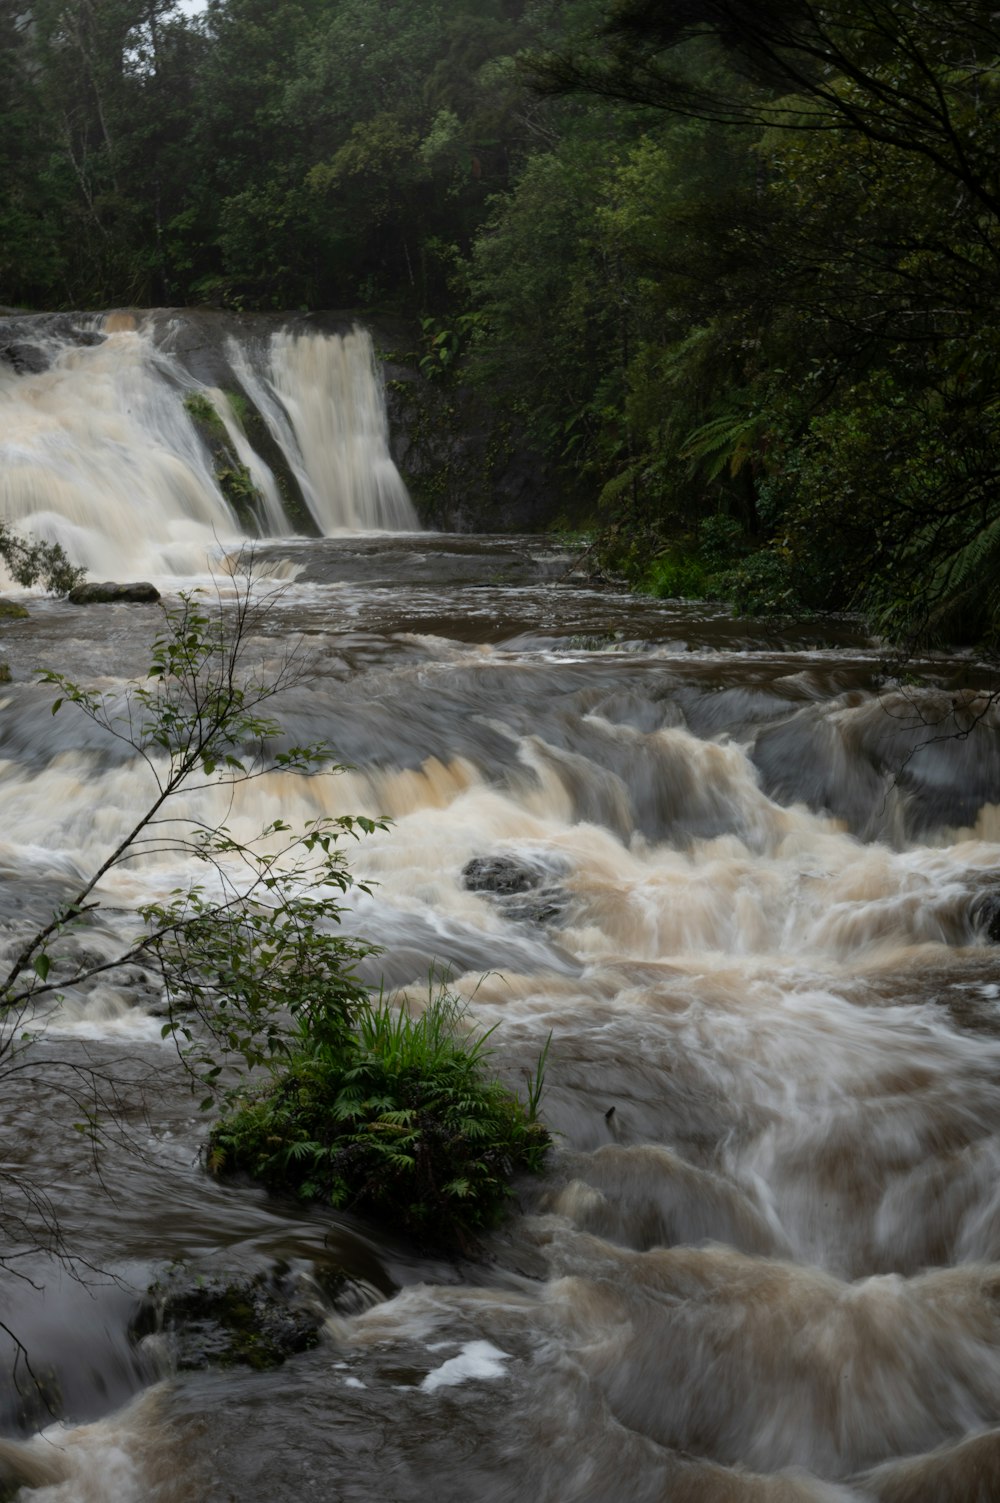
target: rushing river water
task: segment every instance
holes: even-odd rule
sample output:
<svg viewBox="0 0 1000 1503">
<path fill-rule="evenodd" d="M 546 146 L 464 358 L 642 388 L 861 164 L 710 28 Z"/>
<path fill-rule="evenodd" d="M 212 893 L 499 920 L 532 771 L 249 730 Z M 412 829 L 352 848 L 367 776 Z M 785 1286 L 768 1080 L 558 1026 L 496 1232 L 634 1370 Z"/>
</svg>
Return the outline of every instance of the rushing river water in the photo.
<svg viewBox="0 0 1000 1503">
<path fill-rule="evenodd" d="M 351 859 L 373 890 L 354 899 L 348 925 L 385 948 L 377 967 L 391 986 L 425 987 L 431 969 L 447 968 L 482 1024 L 496 1024 L 497 1066 L 516 1085 L 552 1032 L 544 1115 L 556 1137 L 547 1176 L 520 1187 L 519 1210 L 476 1260 L 428 1259 L 361 1221 L 209 1179 L 199 1161 L 205 1128 L 160 1030 L 156 993 L 132 977 L 65 998 L 37 1055 L 34 1081 L 5 1097 L 6 1163 L 53 1197 L 68 1252 L 93 1270 L 80 1280 L 39 1259 L 0 1284 L 0 1316 L 61 1400 L 59 1423 L 6 1402 L 0 1461 L 28 1481 L 22 1503 L 426 1503 L 620 1503 L 792 1503 L 797 1500 L 965 1503 L 1000 1498 L 1000 971 L 988 932 L 1000 909 L 1000 742 L 995 715 L 960 688 L 961 664 L 915 664 L 905 689 L 886 684 L 878 652 L 846 622 L 786 631 L 734 622 L 720 609 L 635 600 L 577 577 L 569 550 L 545 539 L 453 537 L 404 533 L 270 542 L 261 551 L 288 583 L 259 643 L 263 657 L 300 637 L 309 651 L 309 677 L 279 707 L 295 738 L 327 739 L 352 770 L 325 780 L 265 777 L 231 810 L 204 794 L 196 812 L 244 826 L 342 812 L 392 817 Z M 141 670 L 160 618 L 154 606 L 78 607 L 38 598 L 29 619 L 5 624 L 0 766 L 4 800 L 0 918 L 11 927 L 41 915 L 74 875 L 94 868 L 145 795 L 142 769 L 100 743 L 68 706 L 55 719 L 32 670 L 49 665 L 109 688 Z M 129 1334 L 138 1293 L 176 1262 L 202 1273 L 280 1269 L 312 1290 L 327 1314 L 321 1345 L 276 1368 L 172 1373 L 160 1345 Z M 131 1147 L 92 1158 L 70 1107 L 43 1082 L 81 1060 L 107 1068 L 135 1098 L 125 1109 Z M 120 869 L 103 889 L 109 935 L 137 902 L 185 878 L 169 857 Z M 467 863 L 495 856 L 518 863 L 526 890 L 503 896 L 468 889 Z"/>
</svg>

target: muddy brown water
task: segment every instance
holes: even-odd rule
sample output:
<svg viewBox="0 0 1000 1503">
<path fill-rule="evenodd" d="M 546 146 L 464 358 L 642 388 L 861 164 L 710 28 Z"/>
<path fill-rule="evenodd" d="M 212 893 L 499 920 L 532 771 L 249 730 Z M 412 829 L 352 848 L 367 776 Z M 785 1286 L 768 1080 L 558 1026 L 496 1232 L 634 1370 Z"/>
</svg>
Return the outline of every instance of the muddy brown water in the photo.
<svg viewBox="0 0 1000 1503">
<path fill-rule="evenodd" d="M 373 893 L 354 902 L 347 926 L 385 946 L 377 969 L 391 985 L 424 990 L 432 968 L 447 968 L 478 1022 L 498 1024 L 496 1065 L 515 1086 L 552 1032 L 544 1114 L 556 1136 L 547 1176 L 520 1189 L 515 1215 L 475 1260 L 429 1259 L 363 1221 L 209 1179 L 199 1161 L 205 1127 L 160 1032 L 155 989 L 131 977 L 62 1001 L 27 1079 L 4 1086 L 5 1163 L 50 1197 L 80 1278 L 37 1256 L 0 1281 L 1 1318 L 58 1391 L 61 1419 L 8 1406 L 0 1462 L 24 1480 L 24 1503 L 290 1503 L 301 1500 L 763 1503 L 798 1500 L 988 1500 L 1000 1493 L 1000 970 L 987 932 L 1000 888 L 1000 741 L 995 715 L 965 694 L 970 665 L 943 659 L 913 665 L 901 686 L 853 621 L 750 626 L 711 606 L 636 600 L 573 573 L 574 551 L 550 540 L 403 535 L 278 542 L 262 550 L 288 585 L 259 638 L 264 661 L 301 640 L 309 673 L 277 706 L 291 739 L 328 739 L 350 769 L 321 783 L 275 775 L 251 786 L 230 813 L 235 828 L 340 811 L 392 817 L 352 858 Z M 29 620 L 5 626 L 0 752 L 4 805 L 0 915 L 12 935 L 99 858 L 145 795 L 143 770 L 32 681 L 36 666 L 54 666 L 112 689 L 141 669 L 159 618 L 152 607 L 74 607 L 39 599 Z M 173 1372 L 163 1347 L 128 1336 L 139 1291 L 176 1262 L 206 1271 L 287 1267 L 308 1283 L 344 1269 L 356 1294 L 328 1312 L 321 1345 L 273 1371 Z M 91 1160 L 64 1084 L 81 1060 L 95 1062 L 129 1089 L 127 1144 Z M 107 885 L 93 945 L 112 945 L 135 903 L 184 879 L 183 863 L 166 857 L 121 870 Z M 465 886 L 467 863 L 498 856 L 540 871 L 548 901 L 536 912 Z M 222 807 L 207 792 L 190 809 L 207 818 Z"/>
</svg>

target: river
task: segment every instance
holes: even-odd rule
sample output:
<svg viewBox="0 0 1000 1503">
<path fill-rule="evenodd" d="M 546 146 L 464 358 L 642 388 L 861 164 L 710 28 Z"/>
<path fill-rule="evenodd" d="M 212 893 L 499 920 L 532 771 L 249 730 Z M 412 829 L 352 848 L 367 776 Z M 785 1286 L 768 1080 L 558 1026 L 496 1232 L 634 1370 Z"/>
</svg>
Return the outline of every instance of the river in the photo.
<svg viewBox="0 0 1000 1503">
<path fill-rule="evenodd" d="M 1000 1497 L 1000 972 L 989 936 L 1000 911 L 1000 739 L 993 707 L 969 691 L 970 664 L 938 658 L 888 680 L 880 650 L 849 620 L 790 627 L 732 621 L 721 607 L 636 599 L 576 571 L 574 549 L 551 538 L 421 534 L 396 520 L 395 532 L 326 526 L 329 537 L 263 539 L 257 554 L 282 584 L 259 644 L 264 658 L 301 641 L 309 673 L 280 705 L 294 736 L 329 741 L 349 770 L 318 782 L 279 774 L 252 785 L 231 813 L 237 825 L 351 812 L 392 819 L 351 854 L 372 893 L 352 899 L 347 927 L 385 947 L 376 968 L 388 986 L 425 990 L 431 970 L 446 970 L 478 1023 L 495 1024 L 496 1067 L 516 1087 L 552 1033 L 543 1115 L 555 1138 L 546 1176 L 520 1187 L 515 1213 L 474 1259 L 432 1259 L 362 1221 L 211 1179 L 201 1164 L 206 1127 L 161 1030 L 156 989 L 133 975 L 66 997 L 51 1016 L 28 1081 L 5 1083 L 5 1169 L 50 1195 L 76 1276 L 40 1255 L 0 1281 L 0 1316 L 59 1400 L 59 1419 L 8 1402 L 0 1462 L 27 1480 L 18 1503 L 372 1503 L 583 1503 L 793 1503 L 797 1500 L 968 1503 Z M 153 605 L 76 606 L 34 595 L 29 619 L 4 623 L 0 770 L 4 799 L 0 916 L 12 934 L 99 861 L 143 796 L 142 767 L 104 746 L 70 706 L 56 715 L 33 670 L 47 665 L 110 689 L 141 671 L 161 617 Z M 0 392 L 27 404 L 16 515 L 97 548 L 153 572 L 166 597 L 206 581 L 231 542 L 216 502 L 156 468 L 191 440 L 181 427 L 129 461 L 147 487 L 174 484 L 179 508 L 144 525 L 142 504 L 107 480 L 107 509 L 38 501 L 52 430 L 43 413 L 74 410 L 73 446 L 115 423 L 122 455 L 137 441 L 92 366 L 90 418 L 79 383 L 47 410 L 66 365 Z M 311 1289 L 326 1317 L 320 1345 L 272 1370 L 172 1371 L 165 1344 L 130 1329 L 139 1294 L 177 1263 L 196 1273 L 274 1271 Z M 125 1142 L 94 1155 L 57 1083 L 82 1061 L 107 1069 L 125 1092 Z M 135 903 L 185 878 L 166 857 L 121 869 L 105 884 L 93 944 L 112 943 Z M 516 862 L 522 892 L 470 890 L 466 867 L 477 857 Z M 17 1247 L 8 1197 L 6 1250 Z M 84 491 L 101 480 L 81 462 Z"/>
</svg>

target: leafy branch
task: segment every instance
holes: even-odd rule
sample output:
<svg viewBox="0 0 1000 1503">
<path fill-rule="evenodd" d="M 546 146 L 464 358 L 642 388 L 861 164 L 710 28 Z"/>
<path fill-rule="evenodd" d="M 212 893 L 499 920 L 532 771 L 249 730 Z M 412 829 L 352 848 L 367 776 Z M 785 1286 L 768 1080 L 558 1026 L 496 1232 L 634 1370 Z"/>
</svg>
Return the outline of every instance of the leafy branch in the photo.
<svg viewBox="0 0 1000 1503">
<path fill-rule="evenodd" d="M 148 962 L 162 977 L 169 1010 L 163 1034 L 174 1035 L 197 1076 L 213 1091 L 225 1056 L 250 1069 L 282 1049 L 289 1016 L 298 1013 L 318 985 L 331 1010 L 342 1013 L 363 994 L 352 969 L 372 948 L 330 932 L 340 919 L 340 898 L 355 885 L 339 842 L 373 832 L 384 822 L 346 816 L 313 821 L 298 833 L 280 819 L 266 826 L 249 842 L 236 839 L 225 824 L 211 825 L 163 811 L 178 793 L 238 785 L 274 769 L 307 774 L 340 771 L 326 746 L 277 748 L 281 725 L 265 711 L 270 702 L 300 679 L 305 667 L 294 649 L 266 676 L 250 661 L 251 645 L 280 600 L 281 590 L 258 591 L 252 553 L 239 560 L 243 576 L 232 599 L 208 608 L 196 594 L 181 594 L 179 605 L 164 610 L 164 627 L 153 643 L 146 678 L 120 694 L 96 694 L 53 669 L 40 673 L 40 681 L 58 689 L 53 715 L 69 704 L 141 758 L 151 775 L 151 799 L 120 840 L 81 885 L 20 945 L 0 983 L 0 1058 L 10 1062 L 24 1040 L 22 1030 L 38 1000 L 127 965 Z M 56 943 L 100 908 L 99 884 L 113 868 L 140 857 L 170 852 L 209 867 L 209 877 L 139 909 L 146 930 L 111 959 L 66 966 Z M 192 1024 L 202 1024 L 197 1045 Z"/>
</svg>

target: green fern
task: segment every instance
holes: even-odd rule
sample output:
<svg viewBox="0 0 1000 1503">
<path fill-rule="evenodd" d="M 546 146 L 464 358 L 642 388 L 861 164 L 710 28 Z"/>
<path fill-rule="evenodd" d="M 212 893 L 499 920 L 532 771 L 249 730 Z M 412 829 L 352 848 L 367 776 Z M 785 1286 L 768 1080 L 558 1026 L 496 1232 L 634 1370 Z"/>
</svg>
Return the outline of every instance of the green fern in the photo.
<svg viewBox="0 0 1000 1503">
<path fill-rule="evenodd" d="M 541 1170 L 550 1137 L 536 1119 L 549 1045 L 529 1080 L 528 1108 L 490 1073 L 489 1031 L 468 1031 L 462 1002 L 444 991 L 416 1016 L 385 998 L 359 1004 L 350 1029 L 311 1040 L 304 1030 L 301 1046 L 265 1094 L 241 1099 L 212 1132 L 209 1163 L 217 1172 L 247 1170 L 270 1187 L 383 1216 L 422 1240 L 467 1246 L 474 1235 L 502 1217 L 514 1172 Z"/>
<path fill-rule="evenodd" d="M 692 430 L 684 441 L 679 451 L 679 457 L 692 461 L 694 469 L 707 462 L 706 478 L 713 482 L 727 469 L 733 479 L 759 454 L 759 443 L 765 420 L 764 414 L 728 412 Z"/>
</svg>

